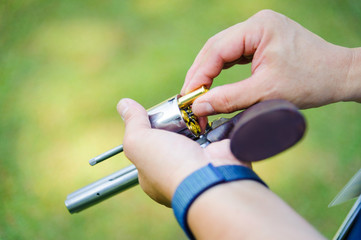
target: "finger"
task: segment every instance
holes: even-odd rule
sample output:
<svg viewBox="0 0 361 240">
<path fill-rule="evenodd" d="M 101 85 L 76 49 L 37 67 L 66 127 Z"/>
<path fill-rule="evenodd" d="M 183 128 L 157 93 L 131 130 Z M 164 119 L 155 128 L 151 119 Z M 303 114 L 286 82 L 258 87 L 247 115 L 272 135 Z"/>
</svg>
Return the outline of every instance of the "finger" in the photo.
<svg viewBox="0 0 361 240">
<path fill-rule="evenodd" d="M 189 92 L 203 85 L 208 87 L 212 84 L 213 78 L 217 77 L 224 67 L 229 67 L 229 63 L 233 64 L 238 63 L 248 63 L 247 58 L 249 59 L 256 51 L 261 41 L 263 34 L 262 30 L 258 26 L 251 28 L 247 22 L 243 22 L 232 27 L 223 33 L 221 37 L 212 42 L 205 52 L 201 56 L 197 61 L 196 66 L 192 71 L 192 77 L 187 81 L 184 92 Z"/>
<path fill-rule="evenodd" d="M 124 150 L 126 154 L 135 165 L 139 162 L 138 159 L 147 159 L 151 156 L 155 156 L 166 153 L 173 153 L 178 152 L 177 157 L 182 156 L 181 159 L 185 160 L 183 155 L 190 155 L 192 154 L 184 152 L 184 148 L 200 148 L 196 142 L 192 141 L 184 136 L 167 131 L 156 129 L 152 129 L 149 120 L 146 110 L 139 104 L 133 100 L 129 99 L 122 99 L 117 106 L 118 111 L 124 120 L 126 126 L 124 138 L 123 140 Z M 146 167 L 146 163 L 143 162 L 143 167 Z M 142 148 L 142 151 L 138 150 Z M 154 159 L 153 161 L 158 161 Z M 151 164 L 151 162 L 147 163 Z"/>
<path fill-rule="evenodd" d="M 135 101 L 131 99 L 126 98 L 121 100 L 120 100 L 117 106 L 117 109 L 123 119 L 125 123 L 125 132 L 123 140 L 124 152 L 128 159 L 137 166 L 138 170 L 145 166 L 139 164 L 148 156 L 146 156 L 152 149 L 152 140 L 154 144 L 156 141 L 152 139 L 151 128 L 147 112 L 140 104 Z M 138 150 L 142 148 L 142 151 Z"/>
<path fill-rule="evenodd" d="M 255 74 L 249 78 L 242 81 L 213 88 L 204 95 L 195 100 L 192 107 L 194 113 L 198 116 L 207 116 L 219 113 L 230 113 L 239 110 L 243 109 L 259 101 L 264 98 L 265 94 L 269 92 L 267 83 L 260 84 L 262 83 L 257 79 L 256 74 Z"/>
<path fill-rule="evenodd" d="M 208 47 L 209 43 L 213 38 L 212 38 L 207 41 L 207 42 L 203 47 L 196 57 L 192 65 L 188 71 L 186 75 L 184 84 L 183 85 L 181 90 L 181 94 L 184 95 L 187 93 L 186 90 L 187 86 L 192 78 L 197 69 L 199 65 L 199 59 L 202 58 Z"/>
<path fill-rule="evenodd" d="M 230 34 L 228 33 L 235 30 L 233 29 L 236 29 L 238 24 L 233 26 L 232 26 L 218 33 L 209 39 L 208 39 L 206 43 L 198 54 L 193 63 L 191 67 L 187 73 L 185 80 L 185 82 L 182 88 L 181 93 L 183 95 L 195 89 L 191 88 L 193 89 L 188 88 L 189 83 L 190 83 L 198 69 L 201 64 L 204 60 L 203 60 L 208 51 L 218 40 L 223 38 L 228 35 Z M 212 82 L 208 83 L 204 83 L 203 85 L 208 87 L 209 88 L 211 86 Z"/>
<path fill-rule="evenodd" d="M 206 129 L 208 122 L 208 118 L 206 117 L 199 117 L 198 120 L 199 124 L 201 128 L 202 133 L 204 133 Z"/>
<path fill-rule="evenodd" d="M 120 100 L 118 104 L 117 105 L 117 109 L 124 121 L 126 126 L 126 131 L 132 132 L 136 132 L 143 129 L 147 129 L 151 128 L 147 112 L 146 111 L 140 104 L 135 101 L 131 99 L 126 98 L 121 100 Z"/>
<path fill-rule="evenodd" d="M 250 55 L 246 56 L 244 55 L 242 56 L 238 59 L 232 62 L 224 63 L 223 69 L 227 69 L 230 68 L 235 65 L 240 64 L 247 64 L 251 62 L 252 62 L 253 56 L 254 55 Z"/>
<path fill-rule="evenodd" d="M 209 39 L 207 41 L 201 50 L 196 57 L 192 65 L 188 71 L 186 76 L 185 81 L 182 88 L 181 93 L 183 95 L 187 93 L 186 90 L 187 86 L 193 77 L 193 76 L 200 64 L 204 56 L 208 50 L 213 44 L 215 42 L 225 34 L 229 30 L 227 29 L 224 30 L 218 33 Z"/>
</svg>

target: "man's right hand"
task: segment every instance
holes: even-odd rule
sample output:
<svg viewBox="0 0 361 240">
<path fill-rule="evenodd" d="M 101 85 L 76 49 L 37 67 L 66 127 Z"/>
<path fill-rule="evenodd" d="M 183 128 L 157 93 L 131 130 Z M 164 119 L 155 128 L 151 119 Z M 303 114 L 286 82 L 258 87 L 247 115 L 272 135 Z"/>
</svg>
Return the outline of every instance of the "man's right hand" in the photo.
<svg viewBox="0 0 361 240">
<path fill-rule="evenodd" d="M 361 62 L 360 49 L 351 49 L 337 46 L 327 42 L 290 19 L 278 13 L 268 10 L 262 10 L 244 22 L 235 25 L 217 34 L 208 40 L 196 58 L 188 72 L 181 94 L 187 93 L 203 85 L 210 87 L 214 79 L 223 69 L 231 67 L 236 64 L 243 64 L 252 62 L 252 75 L 245 80 L 212 89 L 193 103 L 193 112 L 199 116 L 206 116 L 218 113 L 227 113 L 242 109 L 262 100 L 281 98 L 290 101 L 300 108 L 306 108 L 315 107 L 335 102 L 361 99 L 361 73 L 355 66 L 355 62 Z"/>
</svg>

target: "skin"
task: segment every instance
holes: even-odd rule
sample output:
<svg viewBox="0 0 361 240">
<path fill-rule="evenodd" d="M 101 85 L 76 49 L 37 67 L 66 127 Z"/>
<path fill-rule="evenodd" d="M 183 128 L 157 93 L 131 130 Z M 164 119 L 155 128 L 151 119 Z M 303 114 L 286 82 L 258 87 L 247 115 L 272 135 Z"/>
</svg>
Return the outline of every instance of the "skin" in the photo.
<svg viewBox="0 0 361 240">
<path fill-rule="evenodd" d="M 252 75 L 245 80 L 211 89 L 208 93 L 197 99 L 193 105 L 193 110 L 199 117 L 219 113 L 226 113 L 242 109 L 262 100 L 277 98 L 282 98 L 292 102 L 301 108 L 315 107 L 339 101 L 360 101 L 361 97 L 360 84 L 361 72 L 359 68 L 361 61 L 360 49 L 350 49 L 330 44 L 293 21 L 280 14 L 265 9 L 245 21 L 229 28 L 209 39 L 196 58 L 187 74 L 182 93 L 187 93 L 203 85 L 210 87 L 214 79 L 224 69 L 234 65 L 252 62 Z M 194 235 L 199 239 L 324 239 L 321 235 L 276 195 L 260 184 L 250 181 L 237 181 L 231 183 L 221 184 L 206 191 L 192 204 L 188 213 L 188 223 Z M 126 155 L 138 168 L 140 185 L 151 198 L 164 205 L 170 206 L 172 197 L 177 187 L 183 179 L 196 170 L 211 162 L 216 166 L 229 164 L 250 166 L 235 159 L 229 149 L 229 139 L 214 143 L 203 149 L 195 142 L 181 135 L 157 129 L 151 129 L 146 110 L 136 102 L 130 99 L 122 99 L 118 104 L 117 108 L 125 123 L 124 150 Z"/>
<path fill-rule="evenodd" d="M 290 101 L 300 108 L 307 108 L 316 107 L 339 101 L 360 101 L 360 82 L 353 78 L 361 73 L 353 67 L 360 57 L 360 49 L 350 49 L 331 44 L 307 30 L 297 23 L 282 15 L 269 10 L 263 10 L 250 18 L 219 33 L 209 39 L 200 52 L 188 72 L 181 93 L 185 94 L 203 85 L 210 87 L 214 78 L 218 76 L 222 70 L 237 64 L 249 63 L 252 58 L 252 75 L 248 78 L 238 82 L 214 88 L 194 102 L 193 107 L 194 113 L 199 116 L 206 116 L 218 113 L 227 113 L 242 109 L 262 100 L 281 98 Z"/>
<path fill-rule="evenodd" d="M 229 140 L 225 140 L 211 144 L 206 148 L 201 148 L 199 144 L 182 135 L 163 130 L 155 129 L 151 129 L 150 124 L 146 110 L 139 104 L 133 100 L 129 99 L 122 99 L 117 106 L 118 111 L 121 115 L 126 125 L 123 143 L 125 156 L 130 159 L 137 168 L 139 173 L 139 182 L 144 191 L 154 200 L 168 207 L 171 205 L 171 200 L 176 188 L 184 178 L 193 172 L 211 162 L 214 166 L 227 165 L 242 165 L 250 167 L 250 165 L 240 162 L 232 155 L 229 145 Z"/>
</svg>

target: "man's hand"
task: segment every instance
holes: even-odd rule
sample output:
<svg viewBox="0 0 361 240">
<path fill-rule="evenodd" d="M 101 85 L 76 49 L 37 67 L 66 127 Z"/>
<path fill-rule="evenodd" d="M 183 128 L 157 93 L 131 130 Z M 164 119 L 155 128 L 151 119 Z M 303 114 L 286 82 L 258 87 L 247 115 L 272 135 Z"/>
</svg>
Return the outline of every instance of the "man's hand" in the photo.
<svg viewBox="0 0 361 240">
<path fill-rule="evenodd" d="M 203 85 L 210 87 L 214 78 L 218 76 L 223 69 L 228 68 L 236 64 L 243 64 L 252 62 L 252 76 L 242 81 L 214 88 L 194 102 L 193 107 L 194 113 L 199 116 L 206 116 L 217 113 L 227 113 L 245 108 L 259 101 L 278 98 L 287 100 L 302 108 L 315 107 L 339 101 L 352 100 L 356 94 L 361 95 L 358 87 L 361 81 L 354 82 L 350 75 L 352 62 L 354 57 L 354 50 L 334 45 L 329 43 L 307 30 L 297 23 L 282 15 L 269 10 L 263 10 L 250 18 L 219 33 L 209 39 L 200 52 L 189 70 L 181 94 L 187 93 Z"/>
<path fill-rule="evenodd" d="M 188 218 L 189 226 L 197 239 L 266 239 L 324 239 L 311 226 L 274 194 L 262 185 L 256 182 L 244 180 L 221 184 L 208 190 L 195 200 L 189 209 Z M 230 164 L 237 165 L 245 165 L 232 156 L 229 146 L 229 139 L 210 144 L 204 149 L 196 142 L 182 135 L 159 129 L 151 129 L 147 113 L 143 107 L 131 99 L 124 99 L 119 102 L 117 108 L 125 122 L 126 126 L 124 140 L 124 150 L 126 155 L 138 169 L 140 185 L 147 194 L 156 201 L 167 206 L 171 206 L 171 199 L 177 187 L 183 179 L 196 170 L 210 163 L 216 166 Z"/>
<path fill-rule="evenodd" d="M 229 164 L 240 165 L 245 165 L 235 158 L 230 151 L 229 140 L 225 140 L 208 145 L 207 148 L 202 149 L 198 143 L 182 135 L 163 130 L 155 129 L 151 128 L 146 110 L 136 102 L 130 99 L 123 99 L 118 104 L 117 108 L 123 119 L 126 125 L 125 134 L 123 142 L 125 155 L 132 161 L 139 171 L 139 182 L 144 191 L 152 198 L 156 201 L 170 207 L 171 200 L 176 188 L 184 178 L 196 170 L 212 162 L 216 166 Z"/>
</svg>

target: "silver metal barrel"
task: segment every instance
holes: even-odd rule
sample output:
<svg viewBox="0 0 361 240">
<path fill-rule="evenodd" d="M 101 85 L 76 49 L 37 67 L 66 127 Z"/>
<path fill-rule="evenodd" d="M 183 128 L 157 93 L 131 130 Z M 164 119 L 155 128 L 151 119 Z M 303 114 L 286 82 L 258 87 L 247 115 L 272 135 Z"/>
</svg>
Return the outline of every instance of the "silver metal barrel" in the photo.
<svg viewBox="0 0 361 240">
<path fill-rule="evenodd" d="M 161 129 L 181 134 L 195 140 L 199 138 L 201 133 L 198 121 L 193 114 L 188 112 L 189 107 L 195 99 L 207 91 L 206 87 L 202 87 L 184 96 L 177 95 L 147 110 L 149 118 L 152 128 Z M 70 213 L 79 212 L 104 200 L 133 186 L 138 184 L 138 172 L 134 165 L 131 165 L 84 187 L 68 195 L 65 204 Z M 95 165 L 123 151 L 123 145 L 120 145 L 99 155 L 89 161 L 90 165 Z M 208 144 L 206 139 L 201 139 L 203 144 Z M 187 123 L 182 117 L 188 118 Z M 193 125 L 189 125 L 191 121 Z"/>
<path fill-rule="evenodd" d="M 195 136 L 189 129 L 183 119 L 178 105 L 178 101 L 179 95 L 177 95 L 147 110 L 150 122 L 152 128 L 161 129 L 181 134 L 193 139 Z"/>
<path fill-rule="evenodd" d="M 67 199 L 65 200 L 65 204 L 70 213 L 74 213 L 79 212 L 104 200 L 112 196 L 138 184 L 138 172 L 134 165 L 131 165 L 118 171 L 97 181 L 86 186 L 68 195 Z"/>
</svg>

